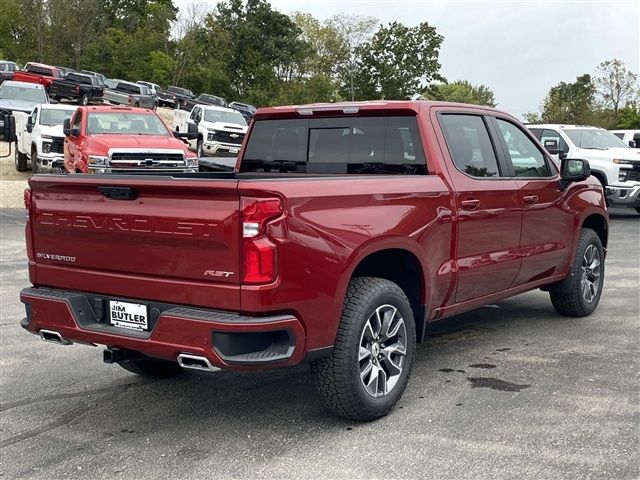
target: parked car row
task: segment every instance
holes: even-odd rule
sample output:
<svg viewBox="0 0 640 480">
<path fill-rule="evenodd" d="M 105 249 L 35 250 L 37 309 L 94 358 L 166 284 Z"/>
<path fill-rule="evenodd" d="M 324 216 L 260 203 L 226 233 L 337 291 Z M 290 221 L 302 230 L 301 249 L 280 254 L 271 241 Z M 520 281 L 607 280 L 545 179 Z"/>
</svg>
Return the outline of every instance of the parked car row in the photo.
<svg viewBox="0 0 640 480">
<path fill-rule="evenodd" d="M 166 90 L 157 84 L 140 80 L 135 82 L 118 79 L 110 79 L 98 72 L 86 70 L 75 71 L 69 68 L 30 62 L 22 69 L 14 62 L 0 60 L 0 81 L 12 80 L 43 85 L 50 98 L 55 101 L 72 101 L 82 105 L 107 102 L 111 104 L 155 108 L 165 106 L 191 111 L 195 105 L 213 105 L 224 107 L 228 105 L 225 98 L 207 93 L 203 93 L 196 97 L 192 91 L 178 86 L 169 86 Z M 227 107 L 239 111 L 248 123 L 257 109 L 251 105 L 231 101 Z"/>
</svg>

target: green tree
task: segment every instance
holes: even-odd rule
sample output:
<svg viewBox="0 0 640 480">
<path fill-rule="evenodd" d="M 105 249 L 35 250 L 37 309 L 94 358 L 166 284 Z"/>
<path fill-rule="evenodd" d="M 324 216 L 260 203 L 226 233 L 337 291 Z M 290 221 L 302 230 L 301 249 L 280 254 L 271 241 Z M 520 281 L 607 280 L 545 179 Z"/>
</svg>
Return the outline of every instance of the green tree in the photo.
<svg viewBox="0 0 640 480">
<path fill-rule="evenodd" d="M 576 78 L 576 81 L 572 83 L 561 82 L 557 85 L 551 88 L 543 103 L 541 114 L 541 121 L 548 123 L 562 123 L 585 124 L 593 123 L 593 113 L 595 105 L 595 87 L 589 74 L 585 74 Z"/>
<path fill-rule="evenodd" d="M 596 91 L 603 107 L 612 109 L 616 117 L 620 109 L 629 103 L 635 103 L 638 99 L 639 92 L 637 75 L 628 70 L 622 61 L 618 59 L 613 59 L 601 63 L 596 70 L 596 75 L 594 80 Z"/>
<path fill-rule="evenodd" d="M 419 94 L 432 80 L 445 80 L 438 72 L 440 67 L 438 60 L 439 50 L 443 37 L 437 33 L 435 28 L 424 22 L 415 27 L 407 27 L 400 23 L 394 22 L 385 27 L 381 26 L 370 42 L 364 44 L 358 49 L 359 57 L 357 64 L 357 81 L 355 87 L 355 97 L 362 100 L 374 98 L 395 99 L 407 99 Z"/>
<path fill-rule="evenodd" d="M 493 92 L 489 87 L 482 85 L 476 86 L 465 80 L 459 80 L 448 83 L 439 83 L 432 86 L 426 90 L 423 94 L 426 98 L 445 101 L 482 105 L 486 105 L 492 107 L 496 107 L 495 97 Z"/>
<path fill-rule="evenodd" d="M 334 70 L 341 85 L 341 92 L 344 97 L 351 100 L 355 100 L 356 90 L 356 79 L 358 66 L 359 52 L 362 45 L 370 41 L 374 33 L 379 20 L 373 17 L 342 14 L 338 14 L 331 17 L 325 24 L 330 32 L 335 32 L 335 39 L 344 46 L 344 56 L 341 51 L 335 60 Z"/>
</svg>

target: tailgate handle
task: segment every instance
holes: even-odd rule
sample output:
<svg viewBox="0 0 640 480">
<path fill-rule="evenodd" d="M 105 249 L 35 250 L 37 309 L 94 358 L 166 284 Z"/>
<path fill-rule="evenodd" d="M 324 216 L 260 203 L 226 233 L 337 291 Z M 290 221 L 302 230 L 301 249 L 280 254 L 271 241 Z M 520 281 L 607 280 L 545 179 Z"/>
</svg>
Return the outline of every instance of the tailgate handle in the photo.
<svg viewBox="0 0 640 480">
<path fill-rule="evenodd" d="M 137 198 L 137 192 L 131 187 L 119 187 L 103 186 L 99 186 L 98 191 L 105 197 L 110 199 L 119 200 L 133 200 Z"/>
</svg>

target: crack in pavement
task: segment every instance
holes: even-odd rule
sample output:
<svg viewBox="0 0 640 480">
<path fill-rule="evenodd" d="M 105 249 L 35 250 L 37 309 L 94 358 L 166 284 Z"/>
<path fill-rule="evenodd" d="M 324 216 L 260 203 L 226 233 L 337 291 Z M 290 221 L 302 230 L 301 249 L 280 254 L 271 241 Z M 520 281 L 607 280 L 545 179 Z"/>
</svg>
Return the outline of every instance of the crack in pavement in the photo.
<svg viewBox="0 0 640 480">
<path fill-rule="evenodd" d="M 132 386 L 142 386 L 151 383 L 155 383 L 152 381 L 142 381 L 138 382 L 134 382 L 121 385 L 112 386 L 95 389 L 76 392 L 53 394 L 43 396 L 29 399 L 25 399 L 7 403 L 0 405 L 0 413 L 10 409 L 18 407 L 46 401 L 55 400 L 66 399 L 105 393 L 121 390 L 124 392 Z"/>
</svg>

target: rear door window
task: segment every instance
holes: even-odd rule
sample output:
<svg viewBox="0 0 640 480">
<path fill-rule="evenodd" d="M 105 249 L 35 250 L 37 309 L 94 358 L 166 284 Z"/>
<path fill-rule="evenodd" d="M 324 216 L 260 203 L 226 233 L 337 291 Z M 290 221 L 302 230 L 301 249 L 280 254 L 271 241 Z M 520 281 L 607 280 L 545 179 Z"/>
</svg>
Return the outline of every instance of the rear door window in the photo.
<svg viewBox="0 0 640 480">
<path fill-rule="evenodd" d="M 484 178 L 494 178 L 500 176 L 497 159 L 484 119 L 479 115 L 456 114 L 441 114 L 440 121 L 450 154 L 457 169 L 471 177 Z"/>
<path fill-rule="evenodd" d="M 368 117 L 278 120 L 262 120 L 255 123 L 251 133 L 241 167 L 241 171 L 267 171 L 324 173 L 401 174 L 427 174 L 425 159 L 415 116 L 401 117 Z"/>
</svg>

